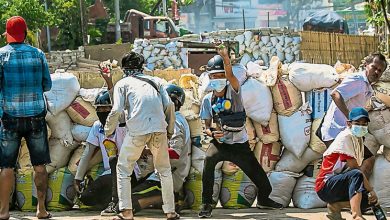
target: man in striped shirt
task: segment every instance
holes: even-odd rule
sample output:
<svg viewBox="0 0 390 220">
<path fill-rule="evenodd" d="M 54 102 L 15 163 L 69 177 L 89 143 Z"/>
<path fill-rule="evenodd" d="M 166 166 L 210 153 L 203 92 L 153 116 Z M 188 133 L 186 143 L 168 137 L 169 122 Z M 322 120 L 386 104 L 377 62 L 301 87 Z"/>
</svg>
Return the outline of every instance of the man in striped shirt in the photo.
<svg viewBox="0 0 390 220">
<path fill-rule="evenodd" d="M 25 20 L 19 16 L 14 16 L 7 20 L 6 27 L 6 33 L 7 45 L 0 49 L 0 111 L 1 121 L 0 136 L 1 140 L 0 145 L 0 167 L 1 171 L 0 176 L 0 219 L 9 219 L 9 199 L 11 190 L 15 183 L 14 169 L 16 165 L 22 138 L 25 138 L 30 155 L 31 161 L 35 171 L 34 180 L 37 192 L 38 202 L 36 215 L 39 219 L 44 218 L 49 218 L 52 216 L 46 210 L 45 205 L 48 177 L 46 170 L 45 165 L 51 162 L 50 157 L 47 136 L 47 130 L 45 118 L 46 112 L 46 104 L 44 98 L 43 93 L 51 89 L 52 83 L 46 59 L 44 53 L 40 50 L 24 43 L 27 33 L 27 26 Z"/>
</svg>

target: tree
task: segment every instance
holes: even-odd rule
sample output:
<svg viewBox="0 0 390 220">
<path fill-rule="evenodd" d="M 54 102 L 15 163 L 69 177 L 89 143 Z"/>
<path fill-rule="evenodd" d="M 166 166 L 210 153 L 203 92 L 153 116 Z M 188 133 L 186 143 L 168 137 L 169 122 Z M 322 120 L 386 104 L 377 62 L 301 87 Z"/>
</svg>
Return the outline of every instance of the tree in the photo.
<svg viewBox="0 0 390 220">
<path fill-rule="evenodd" d="M 81 45 L 82 45 L 81 24 L 79 4 L 79 0 L 52 0 L 50 6 L 50 12 L 54 17 L 52 25 L 58 28 L 59 31 L 57 39 L 54 43 L 54 47 L 60 49 L 74 49 Z"/>
<path fill-rule="evenodd" d="M 21 16 L 26 20 L 29 30 L 35 33 L 40 30 L 40 28 L 44 26 L 52 21 L 52 17 L 49 13 L 45 12 L 43 4 L 38 0 L 0 0 L 0 33 L 5 32 L 5 28 L 6 20 L 11 17 L 17 15 Z M 5 41 L 3 38 L 0 42 L 1 46 L 5 44 Z M 32 34 L 28 36 L 34 36 Z"/>
</svg>

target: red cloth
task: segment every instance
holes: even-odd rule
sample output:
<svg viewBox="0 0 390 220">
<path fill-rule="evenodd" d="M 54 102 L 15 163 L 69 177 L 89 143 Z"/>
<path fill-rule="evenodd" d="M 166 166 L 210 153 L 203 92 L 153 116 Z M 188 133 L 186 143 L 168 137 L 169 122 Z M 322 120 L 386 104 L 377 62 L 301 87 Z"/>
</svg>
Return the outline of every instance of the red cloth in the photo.
<svg viewBox="0 0 390 220">
<path fill-rule="evenodd" d="M 179 159 L 180 157 L 180 155 L 174 150 L 170 148 L 168 150 L 169 154 L 169 158 L 172 159 Z"/>
<path fill-rule="evenodd" d="M 341 169 L 346 165 L 346 161 L 349 159 L 354 159 L 354 158 L 343 154 L 337 153 L 333 153 L 329 155 L 324 157 L 323 160 L 320 171 L 317 177 L 316 178 L 315 188 L 316 192 L 317 192 L 323 188 L 325 184 L 325 178 L 329 178 L 331 176 L 335 175 L 334 171 L 340 169 Z"/>
</svg>

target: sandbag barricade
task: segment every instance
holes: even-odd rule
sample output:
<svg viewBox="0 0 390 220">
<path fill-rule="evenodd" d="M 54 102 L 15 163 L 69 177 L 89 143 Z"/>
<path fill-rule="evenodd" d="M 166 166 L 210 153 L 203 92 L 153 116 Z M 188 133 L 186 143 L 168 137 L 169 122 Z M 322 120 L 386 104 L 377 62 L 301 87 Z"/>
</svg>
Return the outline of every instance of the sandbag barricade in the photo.
<svg viewBox="0 0 390 220">
<path fill-rule="evenodd" d="M 312 111 L 311 115 L 314 120 L 319 118 L 323 118 L 323 117 L 328 109 L 332 101 L 331 92 L 333 91 L 330 89 L 323 89 L 321 90 L 313 90 L 305 93 L 305 101 L 308 102 L 312 110 Z"/>
<path fill-rule="evenodd" d="M 300 173 L 310 162 L 314 160 L 322 158 L 322 154 L 320 154 L 314 151 L 310 148 L 307 148 L 306 150 L 300 159 L 298 158 L 292 153 L 286 149 L 284 149 L 281 158 L 275 166 L 275 171 L 288 171 L 296 173 Z"/>
<path fill-rule="evenodd" d="M 373 172 L 369 180 L 377 195 L 380 203 L 382 207 L 390 208 L 390 191 L 388 185 L 389 187 L 390 181 L 390 172 L 386 172 L 390 169 L 390 162 L 386 160 L 384 156 L 379 154 L 376 158 L 375 164 L 373 170 Z"/>
<path fill-rule="evenodd" d="M 322 120 L 322 118 L 318 118 L 313 120 L 311 128 L 311 132 L 309 146 L 312 150 L 318 153 L 323 154 L 326 150 L 327 148 L 325 144 L 316 134 L 317 130 L 318 130 Z"/>
</svg>

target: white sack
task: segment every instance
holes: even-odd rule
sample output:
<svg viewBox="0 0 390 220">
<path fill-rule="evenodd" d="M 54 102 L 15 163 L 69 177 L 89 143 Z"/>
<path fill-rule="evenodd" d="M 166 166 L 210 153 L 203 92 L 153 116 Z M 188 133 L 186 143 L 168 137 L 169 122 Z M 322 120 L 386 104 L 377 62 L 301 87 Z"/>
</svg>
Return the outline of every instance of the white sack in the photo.
<svg viewBox="0 0 390 220">
<path fill-rule="evenodd" d="M 310 141 L 311 125 L 311 117 L 310 119 L 311 110 L 307 103 L 300 108 L 297 112 L 290 116 L 286 116 L 278 115 L 278 120 L 281 140 L 284 146 L 297 157 L 300 158 L 308 146 Z"/>
<path fill-rule="evenodd" d="M 73 124 L 71 132 L 73 136 L 74 140 L 75 140 L 79 142 L 85 142 L 88 137 L 89 133 L 91 129 L 91 127 L 89 127 L 77 124 Z"/>
<path fill-rule="evenodd" d="M 281 204 L 285 207 L 287 207 L 290 203 L 292 195 L 293 190 L 296 183 L 296 178 L 300 176 L 299 175 L 291 172 L 271 172 L 268 176 L 270 182 L 272 187 L 272 191 L 269 197 L 271 199 Z"/>
<path fill-rule="evenodd" d="M 81 88 L 78 94 L 84 101 L 91 102 L 93 105 L 96 98 L 99 93 L 100 92 L 104 90 L 102 88 L 98 88 L 88 89 Z"/>
<path fill-rule="evenodd" d="M 369 132 L 375 137 L 378 142 L 386 147 L 390 148 L 390 109 L 384 109 L 386 110 L 373 111 L 369 112 L 370 120 L 370 122 L 368 126 Z"/>
<path fill-rule="evenodd" d="M 278 162 L 275 167 L 275 171 L 288 171 L 296 173 L 298 173 L 302 172 L 309 163 L 313 161 L 322 157 L 322 154 L 320 154 L 314 151 L 310 148 L 307 148 L 306 150 L 300 159 L 296 158 L 292 153 L 285 149 L 284 150 L 280 160 Z"/>
<path fill-rule="evenodd" d="M 47 103 L 48 110 L 51 114 L 55 115 L 67 108 L 73 101 L 76 97 L 80 89 L 80 85 L 76 77 L 72 74 L 63 72 L 65 73 L 55 73 L 50 75 L 52 82 L 52 87 L 50 91 L 44 93 Z"/>
<path fill-rule="evenodd" d="M 305 209 L 322 208 L 326 207 L 327 203 L 321 200 L 318 196 L 315 190 L 315 178 L 311 177 L 303 176 L 298 179 L 298 180 L 294 189 L 292 199 L 294 206 L 295 207 Z"/>
<path fill-rule="evenodd" d="M 388 172 L 390 169 L 390 162 L 385 159 L 384 156 L 380 155 L 376 157 L 375 166 L 374 164 L 373 172 L 369 180 L 377 195 L 380 203 L 382 207 L 384 207 L 389 208 L 390 206 L 390 172 Z"/>
<path fill-rule="evenodd" d="M 323 64 L 296 63 L 292 63 L 289 67 L 289 78 L 292 83 L 301 91 L 310 91 L 314 89 L 327 88 L 331 87 L 337 83 L 339 79 L 335 69 L 332 66 Z"/>
<path fill-rule="evenodd" d="M 253 120 L 265 126 L 267 125 L 270 119 L 273 107 L 272 100 L 272 96 L 269 88 L 263 84 L 254 79 L 248 79 L 242 86 L 241 91 L 242 95 L 243 103 L 247 116 Z"/>
<path fill-rule="evenodd" d="M 46 118 L 47 122 L 48 125 L 51 130 L 51 137 L 59 139 L 67 146 L 69 146 L 73 144 L 73 137 L 71 132 L 71 128 L 72 124 L 71 120 L 67 113 L 64 111 L 62 111 L 55 116 L 54 116 L 47 114 Z"/>
</svg>

